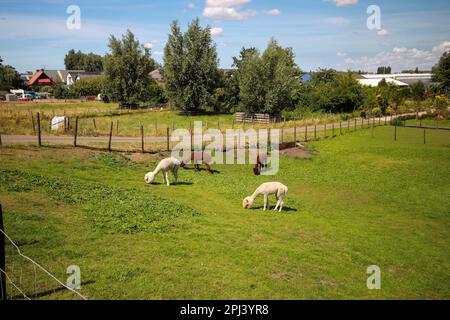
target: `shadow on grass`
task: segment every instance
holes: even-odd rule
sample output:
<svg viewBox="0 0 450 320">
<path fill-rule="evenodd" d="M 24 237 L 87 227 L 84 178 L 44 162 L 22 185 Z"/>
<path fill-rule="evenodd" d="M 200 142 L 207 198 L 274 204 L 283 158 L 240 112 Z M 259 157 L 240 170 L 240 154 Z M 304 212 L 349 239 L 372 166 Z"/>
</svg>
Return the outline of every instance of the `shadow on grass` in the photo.
<svg viewBox="0 0 450 320">
<path fill-rule="evenodd" d="M 297 209 L 284 206 L 281 213 L 286 212 L 295 212 L 299 211 Z M 250 209 L 248 210 L 255 210 L 253 211 L 259 210 L 263 211 L 264 206 L 259 206 L 257 207 L 253 207 Z M 274 209 L 276 207 L 272 206 L 265 211 L 267 212 L 275 212 Z M 279 210 L 275 211 L 278 212 L 278 211 Z"/>
<path fill-rule="evenodd" d="M 194 167 L 195 168 L 189 167 L 183 167 L 184 170 L 189 170 L 193 171 L 198 172 L 206 171 L 212 174 L 220 174 L 221 172 L 217 170 L 212 169 L 211 171 L 206 170 L 208 169 L 202 168 L 198 168 L 198 169 Z"/>
<path fill-rule="evenodd" d="M 27 296 L 31 299 L 36 299 L 45 297 L 54 294 L 58 292 L 66 291 L 70 291 L 65 287 L 61 286 L 56 288 L 43 291 L 34 293 Z M 81 282 L 81 286 L 87 285 L 95 283 L 95 281 L 93 280 L 89 280 Z M 25 298 L 21 295 L 17 295 L 10 298 L 13 300 L 21 299 Z"/>
<path fill-rule="evenodd" d="M 194 184 L 191 182 L 171 182 L 170 186 L 178 186 L 176 185 L 183 186 L 189 186 Z M 164 185 L 163 183 L 159 182 L 154 182 L 150 184 L 147 185 L 151 185 L 160 186 Z"/>
</svg>

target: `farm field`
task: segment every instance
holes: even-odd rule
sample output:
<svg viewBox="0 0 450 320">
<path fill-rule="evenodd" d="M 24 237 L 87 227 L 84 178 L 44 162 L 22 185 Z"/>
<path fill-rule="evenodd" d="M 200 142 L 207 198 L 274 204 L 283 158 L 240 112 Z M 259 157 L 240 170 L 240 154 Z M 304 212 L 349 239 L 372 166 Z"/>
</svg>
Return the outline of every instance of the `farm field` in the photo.
<svg viewBox="0 0 450 320">
<path fill-rule="evenodd" d="M 281 157 L 279 174 L 275 177 L 253 176 L 250 166 L 214 166 L 220 173 L 213 175 L 180 169 L 180 184 L 167 187 L 160 184 L 146 185 L 142 179 L 164 155 L 119 154 L 72 148 L 20 146 L 0 148 L 0 202 L 3 207 L 6 232 L 20 245 L 20 249 L 62 279 L 66 279 L 66 268 L 70 265 L 80 265 L 83 284 L 80 292 L 92 299 L 450 299 L 450 236 L 450 132 L 431 130 L 427 133 L 427 145 L 423 145 L 422 130 L 398 127 L 398 141 L 392 141 L 392 127 L 376 127 L 373 139 L 370 130 L 361 130 L 331 139 L 307 143 L 306 148 L 316 155 L 313 159 Z M 262 183 L 273 179 L 289 186 L 284 213 L 262 212 L 260 197 L 252 210 L 243 210 L 240 202 Z M 368 290 L 366 269 L 369 265 L 378 265 L 382 272 L 382 290 Z M 45 299 L 74 298 L 69 292 L 62 291 L 41 297 Z"/>
<path fill-rule="evenodd" d="M 43 135 L 73 135 L 73 130 L 67 132 L 50 130 L 51 120 L 54 115 L 59 116 L 67 115 L 70 119 L 72 129 L 74 125 L 75 116 L 79 115 L 79 134 L 87 136 L 107 136 L 110 130 L 111 122 L 113 122 L 115 136 L 140 137 L 140 124 L 144 127 L 145 136 L 164 136 L 167 129 L 188 129 L 196 121 L 202 121 L 204 128 L 218 129 L 247 128 L 251 126 L 255 128 L 291 128 L 295 125 L 299 126 L 339 123 L 339 116 L 326 114 L 307 117 L 298 121 L 287 121 L 282 123 L 260 124 L 246 124 L 236 123 L 234 114 L 210 114 L 195 116 L 185 116 L 173 111 L 164 111 L 144 109 L 136 110 L 119 110 L 117 104 L 112 103 L 108 104 L 96 102 L 74 103 L 59 103 L 40 103 L 0 104 L 0 134 L 35 135 L 36 125 L 36 113 L 41 112 L 41 126 Z M 32 125 L 35 120 L 35 126 Z"/>
</svg>

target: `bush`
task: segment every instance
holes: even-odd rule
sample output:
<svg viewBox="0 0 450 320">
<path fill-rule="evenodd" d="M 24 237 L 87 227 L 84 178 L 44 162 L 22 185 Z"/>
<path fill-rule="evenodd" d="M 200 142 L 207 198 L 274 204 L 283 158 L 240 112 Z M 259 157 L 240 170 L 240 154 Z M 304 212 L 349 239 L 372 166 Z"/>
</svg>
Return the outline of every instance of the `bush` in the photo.
<svg viewBox="0 0 450 320">
<path fill-rule="evenodd" d="M 390 106 L 386 108 L 386 110 L 385 114 L 388 115 L 392 115 L 393 113 L 393 111 L 392 106 L 391 108 Z"/>
<path fill-rule="evenodd" d="M 395 118 L 389 122 L 393 126 L 405 126 L 405 121 L 400 117 L 396 118 Z"/>
<path fill-rule="evenodd" d="M 379 117 L 382 115 L 382 111 L 381 108 L 377 107 L 375 108 L 373 108 L 371 112 L 372 116 Z"/>
</svg>

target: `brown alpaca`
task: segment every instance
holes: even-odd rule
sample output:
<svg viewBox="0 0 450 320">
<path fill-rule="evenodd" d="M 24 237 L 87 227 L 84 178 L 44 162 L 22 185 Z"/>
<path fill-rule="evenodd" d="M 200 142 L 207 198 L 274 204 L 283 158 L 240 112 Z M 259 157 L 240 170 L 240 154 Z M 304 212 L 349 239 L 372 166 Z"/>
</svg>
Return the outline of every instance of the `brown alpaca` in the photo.
<svg viewBox="0 0 450 320">
<path fill-rule="evenodd" d="M 196 152 L 191 152 L 190 160 L 194 166 L 195 169 L 199 171 L 200 170 L 200 166 L 197 162 L 202 159 L 203 165 L 204 163 L 206 169 L 209 173 L 213 173 L 210 166 L 211 162 L 211 156 L 206 153 L 199 151 L 194 151 Z M 189 160 L 185 160 L 181 162 L 181 168 L 185 168 Z"/>
<path fill-rule="evenodd" d="M 267 168 L 268 167 L 267 160 L 267 155 L 262 154 L 257 156 L 257 160 L 255 165 L 253 169 L 254 174 L 256 175 L 260 175 L 263 168 Z"/>
</svg>

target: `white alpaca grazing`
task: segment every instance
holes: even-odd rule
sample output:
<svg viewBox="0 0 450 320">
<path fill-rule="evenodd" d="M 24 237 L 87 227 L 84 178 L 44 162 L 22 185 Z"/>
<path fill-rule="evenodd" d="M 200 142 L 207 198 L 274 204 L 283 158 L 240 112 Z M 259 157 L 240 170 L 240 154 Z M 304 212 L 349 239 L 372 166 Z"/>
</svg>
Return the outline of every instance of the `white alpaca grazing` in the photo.
<svg viewBox="0 0 450 320">
<path fill-rule="evenodd" d="M 163 184 L 167 184 L 167 186 L 170 186 L 169 178 L 169 174 L 170 170 L 173 174 L 175 179 L 175 182 L 177 182 L 178 176 L 178 170 L 181 164 L 181 163 L 178 159 L 171 157 L 172 158 L 167 158 L 160 161 L 160 162 L 154 171 L 149 173 L 145 175 L 145 181 L 147 184 L 151 184 L 155 179 L 156 175 L 160 172 L 162 172 L 163 176 Z"/>
<path fill-rule="evenodd" d="M 279 210 L 281 213 L 284 203 L 284 198 L 288 192 L 288 188 L 284 185 L 278 182 L 268 182 L 270 183 L 265 183 L 260 186 L 256 190 L 252 195 L 248 197 L 243 200 L 243 209 L 250 209 L 252 206 L 257 196 L 264 195 L 264 212 L 268 208 L 269 204 L 269 195 L 275 195 L 278 201 L 274 210 L 280 209 Z"/>
</svg>

